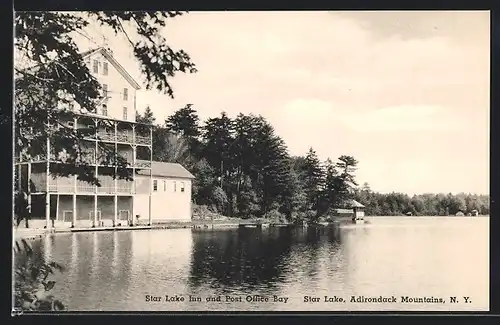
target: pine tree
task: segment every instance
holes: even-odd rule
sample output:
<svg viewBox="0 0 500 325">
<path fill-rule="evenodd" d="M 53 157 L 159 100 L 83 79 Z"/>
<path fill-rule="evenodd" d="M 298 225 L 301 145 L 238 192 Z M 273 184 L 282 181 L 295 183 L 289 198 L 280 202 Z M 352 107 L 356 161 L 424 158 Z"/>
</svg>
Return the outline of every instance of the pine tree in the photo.
<svg viewBox="0 0 500 325">
<path fill-rule="evenodd" d="M 172 115 L 168 117 L 165 121 L 165 126 L 166 130 L 177 135 L 182 137 L 186 139 L 190 147 L 193 156 L 200 158 L 201 154 L 201 145 L 200 141 L 201 129 L 199 125 L 199 118 L 196 111 L 192 106 L 192 104 L 187 104 L 186 106 L 178 110 Z"/>
<path fill-rule="evenodd" d="M 337 207 L 339 199 L 338 198 L 338 173 L 336 167 L 333 163 L 329 157 L 325 163 L 325 169 L 326 173 L 325 178 L 325 186 L 321 198 L 322 203 L 320 209 L 319 214 L 328 213 L 332 209 Z"/>
<path fill-rule="evenodd" d="M 229 146 L 234 142 L 233 133 L 233 125 L 232 121 L 225 112 L 222 112 L 220 117 L 210 118 L 206 121 L 202 129 L 203 137 L 203 155 L 207 160 L 215 171 L 219 172 L 219 177 L 223 177 L 222 173 L 224 169 L 228 170 L 232 168 L 232 156 L 233 156 L 229 150 Z"/>
<path fill-rule="evenodd" d="M 136 113 L 136 122 L 146 124 L 155 124 L 156 118 L 155 118 L 153 113 L 149 106 L 147 106 L 145 110 L 144 114 Z"/>
</svg>

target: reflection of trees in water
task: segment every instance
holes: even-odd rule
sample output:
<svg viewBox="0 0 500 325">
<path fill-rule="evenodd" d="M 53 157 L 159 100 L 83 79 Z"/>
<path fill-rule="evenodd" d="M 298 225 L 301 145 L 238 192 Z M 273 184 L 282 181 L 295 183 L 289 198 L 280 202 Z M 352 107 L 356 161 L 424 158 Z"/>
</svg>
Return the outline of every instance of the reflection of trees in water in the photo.
<svg viewBox="0 0 500 325">
<path fill-rule="evenodd" d="M 306 244 L 308 256 L 303 257 L 313 263 L 318 257 L 318 252 L 321 247 L 339 240 L 338 233 L 334 228 L 305 228 L 296 228 L 242 229 L 228 231 L 198 232 L 193 235 L 193 248 L 190 279 L 190 285 L 197 287 L 209 284 L 215 288 L 244 287 L 250 290 L 263 287 L 272 288 L 283 280 L 293 247 Z"/>
</svg>

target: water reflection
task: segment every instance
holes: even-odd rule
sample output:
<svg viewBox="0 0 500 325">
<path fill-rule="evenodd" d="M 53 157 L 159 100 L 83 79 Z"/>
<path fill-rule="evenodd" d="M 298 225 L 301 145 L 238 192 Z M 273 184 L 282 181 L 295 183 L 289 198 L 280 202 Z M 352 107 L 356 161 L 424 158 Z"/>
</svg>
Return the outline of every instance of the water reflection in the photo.
<svg viewBox="0 0 500 325">
<path fill-rule="evenodd" d="M 193 258 L 190 273 L 189 284 L 194 292 L 198 292 L 208 285 L 210 289 L 222 293 L 236 292 L 241 293 L 263 294 L 279 290 L 283 283 L 287 283 L 290 279 L 288 275 L 292 272 L 303 272 L 308 277 L 318 277 L 320 273 L 319 256 L 325 252 L 318 251 L 318 247 L 325 245 L 327 250 L 335 246 L 339 246 L 338 232 L 333 228 L 270 228 L 264 229 L 248 228 L 227 231 L 199 232 L 193 238 Z M 300 265 L 305 266 L 301 271 Z"/>
<path fill-rule="evenodd" d="M 431 309 L 480 309 L 488 306 L 488 220 L 421 220 L 381 220 L 366 226 L 357 225 L 340 228 L 282 228 L 193 231 L 189 229 L 58 234 L 33 243 L 37 251 L 66 266 L 67 270 L 63 275 L 57 275 L 53 294 L 65 302 L 70 310 L 138 311 L 143 310 L 398 310 L 430 309 L 425 305 L 400 305 L 334 304 L 329 303 L 305 304 L 302 299 L 306 295 L 324 296 L 379 295 L 450 295 L 475 297 L 468 306 L 444 304 Z M 289 297 L 288 304 L 237 304 L 147 303 L 144 298 L 148 294 L 161 296 L 168 295 L 198 295 L 202 297 L 230 294 L 237 295 L 279 295 Z"/>
</svg>

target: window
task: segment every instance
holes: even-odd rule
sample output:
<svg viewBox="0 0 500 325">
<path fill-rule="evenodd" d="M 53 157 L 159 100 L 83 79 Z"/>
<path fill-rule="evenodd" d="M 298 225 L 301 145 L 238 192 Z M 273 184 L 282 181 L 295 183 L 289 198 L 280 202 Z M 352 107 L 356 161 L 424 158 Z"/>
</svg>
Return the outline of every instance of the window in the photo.
<svg viewBox="0 0 500 325">
<path fill-rule="evenodd" d="M 174 181 L 173 184 L 173 192 L 176 192 L 176 181 Z"/>
<path fill-rule="evenodd" d="M 102 107 L 102 115 L 107 116 L 108 114 L 107 109 L 107 105 L 104 104 Z"/>
<path fill-rule="evenodd" d="M 108 74 L 108 64 L 107 62 L 103 62 L 103 75 L 107 76 Z"/>
<path fill-rule="evenodd" d="M 166 182 L 164 179 L 163 183 L 164 187 L 164 191 L 166 191 L 167 185 L 166 186 Z"/>
<path fill-rule="evenodd" d="M 123 100 L 127 101 L 128 99 L 128 89 L 126 88 L 124 88 L 123 96 Z"/>
<path fill-rule="evenodd" d="M 126 120 L 128 119 L 128 116 L 127 107 L 123 107 L 123 119 Z"/>
<path fill-rule="evenodd" d="M 155 193 L 158 189 L 158 182 L 159 181 L 155 180 L 153 182 L 153 190 Z"/>
<path fill-rule="evenodd" d="M 185 190 L 185 186 L 184 182 L 181 182 L 181 189 L 180 187 L 181 192 L 184 192 Z"/>
<path fill-rule="evenodd" d="M 99 64 L 98 60 L 94 60 L 93 63 L 93 71 L 94 73 L 98 73 L 98 70 Z"/>
<path fill-rule="evenodd" d="M 103 90 L 103 96 L 106 98 L 108 95 L 108 86 L 107 84 L 103 84 L 102 86 Z"/>
</svg>

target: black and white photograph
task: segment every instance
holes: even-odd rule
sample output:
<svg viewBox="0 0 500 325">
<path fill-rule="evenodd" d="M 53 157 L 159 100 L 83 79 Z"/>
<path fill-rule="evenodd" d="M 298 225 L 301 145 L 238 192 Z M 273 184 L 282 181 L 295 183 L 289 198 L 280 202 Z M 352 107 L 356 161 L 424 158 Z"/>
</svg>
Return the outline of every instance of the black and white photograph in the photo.
<svg viewBox="0 0 500 325">
<path fill-rule="evenodd" d="M 12 315 L 36 313 L 127 312 L 378 312 L 489 311 L 490 297 L 490 11 L 314 11 L 15 11 L 14 16 L 13 110 L 10 116 L 3 114 L 1 123 L 13 129 Z"/>
</svg>

